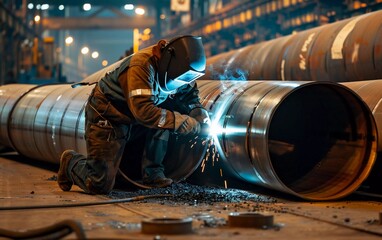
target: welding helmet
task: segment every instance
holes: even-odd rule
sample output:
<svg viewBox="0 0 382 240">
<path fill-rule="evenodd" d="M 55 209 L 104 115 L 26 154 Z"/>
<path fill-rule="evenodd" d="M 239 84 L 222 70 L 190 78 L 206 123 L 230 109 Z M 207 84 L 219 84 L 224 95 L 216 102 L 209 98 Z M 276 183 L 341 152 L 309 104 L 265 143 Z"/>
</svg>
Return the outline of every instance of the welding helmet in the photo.
<svg viewBox="0 0 382 240">
<path fill-rule="evenodd" d="M 206 59 L 202 42 L 201 37 L 197 37 L 188 35 L 175 38 L 169 41 L 161 50 L 161 57 L 158 63 L 158 73 L 157 80 L 162 91 L 167 92 L 173 92 L 180 87 L 191 82 L 204 75 L 205 71 Z"/>
</svg>

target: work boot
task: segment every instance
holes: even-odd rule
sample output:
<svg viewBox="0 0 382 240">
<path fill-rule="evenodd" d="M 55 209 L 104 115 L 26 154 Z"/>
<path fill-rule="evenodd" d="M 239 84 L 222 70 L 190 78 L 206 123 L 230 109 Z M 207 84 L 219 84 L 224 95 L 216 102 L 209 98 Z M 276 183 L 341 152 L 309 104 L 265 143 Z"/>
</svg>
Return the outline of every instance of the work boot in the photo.
<svg viewBox="0 0 382 240">
<path fill-rule="evenodd" d="M 169 186 L 173 183 L 173 180 L 169 178 L 163 177 L 158 177 L 151 180 L 143 178 L 143 183 L 148 186 L 154 188 L 163 188 Z"/>
<path fill-rule="evenodd" d="M 69 164 L 71 160 L 76 153 L 75 151 L 71 150 L 65 150 L 62 154 L 60 160 L 60 167 L 58 173 L 57 181 L 60 188 L 64 191 L 70 191 L 71 188 L 73 184 L 73 182 L 71 178 L 68 174 L 68 170 Z"/>
</svg>

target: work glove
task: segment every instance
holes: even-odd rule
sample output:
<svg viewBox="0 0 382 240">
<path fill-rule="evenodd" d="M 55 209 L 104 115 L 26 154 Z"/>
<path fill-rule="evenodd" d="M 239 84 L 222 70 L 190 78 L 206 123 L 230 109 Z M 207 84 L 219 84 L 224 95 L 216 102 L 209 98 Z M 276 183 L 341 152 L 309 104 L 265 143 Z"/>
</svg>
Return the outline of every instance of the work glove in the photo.
<svg viewBox="0 0 382 240">
<path fill-rule="evenodd" d="M 187 115 L 178 113 L 179 112 L 174 112 L 175 120 L 175 126 L 174 128 L 175 132 L 181 135 L 195 134 L 199 134 L 201 130 L 201 126 L 199 122 L 194 118 Z"/>
<path fill-rule="evenodd" d="M 210 132 L 210 128 L 211 122 L 208 111 L 206 109 L 202 108 L 195 108 L 190 111 L 189 116 L 190 116 L 196 119 L 201 125 L 201 130 L 200 132 L 203 137 L 205 137 L 209 136 Z"/>
<path fill-rule="evenodd" d="M 211 123 L 211 122 L 208 111 L 206 109 L 197 107 L 199 108 L 195 108 L 190 111 L 189 116 L 193 117 L 194 118 L 201 124 L 205 124 L 210 125 Z"/>
</svg>

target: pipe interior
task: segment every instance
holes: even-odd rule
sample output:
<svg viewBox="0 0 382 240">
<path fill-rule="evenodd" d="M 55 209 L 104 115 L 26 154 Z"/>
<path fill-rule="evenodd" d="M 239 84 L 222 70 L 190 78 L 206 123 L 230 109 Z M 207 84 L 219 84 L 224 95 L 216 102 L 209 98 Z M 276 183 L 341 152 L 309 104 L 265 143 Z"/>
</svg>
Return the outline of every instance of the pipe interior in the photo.
<svg viewBox="0 0 382 240">
<path fill-rule="evenodd" d="M 325 198 L 340 194 L 346 194 L 342 191 L 353 191 L 360 176 L 366 174 L 371 168 L 369 159 L 371 148 L 376 144 L 369 144 L 372 137 L 372 126 L 370 126 L 370 116 L 359 100 L 351 92 L 330 86 L 306 86 L 303 91 L 296 90 L 288 96 L 278 107 L 269 126 L 268 142 L 270 159 L 277 176 L 288 188 L 297 193 L 306 196 L 314 196 L 314 198 Z"/>
</svg>

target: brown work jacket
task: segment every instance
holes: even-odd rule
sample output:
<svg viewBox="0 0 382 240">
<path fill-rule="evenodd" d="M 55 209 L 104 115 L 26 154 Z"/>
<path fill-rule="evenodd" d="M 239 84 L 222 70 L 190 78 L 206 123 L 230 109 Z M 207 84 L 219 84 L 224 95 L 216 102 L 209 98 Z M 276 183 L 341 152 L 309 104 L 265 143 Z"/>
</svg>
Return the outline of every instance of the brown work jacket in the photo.
<svg viewBox="0 0 382 240">
<path fill-rule="evenodd" d="M 101 98 L 105 97 L 98 106 L 93 106 L 103 113 L 104 117 L 112 121 L 116 121 L 126 124 L 140 124 L 150 128 L 167 129 L 174 130 L 175 124 L 175 120 L 174 111 L 184 114 L 188 114 L 193 109 L 201 106 L 196 83 L 185 85 L 175 92 L 169 93 L 162 92 L 156 80 L 157 76 L 157 60 L 152 51 L 153 46 L 145 49 L 141 50 L 134 54 L 125 58 L 118 63 L 113 65 L 112 69 L 109 69 L 99 81 L 97 88 L 103 94 L 98 94 Z"/>
</svg>

